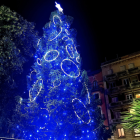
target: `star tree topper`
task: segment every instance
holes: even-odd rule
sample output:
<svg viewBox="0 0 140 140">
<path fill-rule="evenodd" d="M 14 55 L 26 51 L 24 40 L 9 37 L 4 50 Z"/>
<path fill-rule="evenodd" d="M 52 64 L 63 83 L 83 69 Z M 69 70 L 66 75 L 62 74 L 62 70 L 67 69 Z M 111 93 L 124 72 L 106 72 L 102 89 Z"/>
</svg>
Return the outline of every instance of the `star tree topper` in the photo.
<svg viewBox="0 0 140 140">
<path fill-rule="evenodd" d="M 56 1 L 55 3 L 56 5 L 54 6 L 58 8 L 59 12 L 62 12 L 63 14 L 63 10 L 60 5 L 60 3 L 59 5 Z"/>
</svg>

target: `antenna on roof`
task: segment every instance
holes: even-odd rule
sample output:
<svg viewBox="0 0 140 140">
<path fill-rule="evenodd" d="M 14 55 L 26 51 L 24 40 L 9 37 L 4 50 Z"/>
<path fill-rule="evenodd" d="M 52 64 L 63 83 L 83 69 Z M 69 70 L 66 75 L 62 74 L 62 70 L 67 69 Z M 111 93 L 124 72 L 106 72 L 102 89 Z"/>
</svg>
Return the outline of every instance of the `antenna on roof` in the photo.
<svg viewBox="0 0 140 140">
<path fill-rule="evenodd" d="M 105 61 L 107 61 L 107 60 L 105 56 Z"/>
</svg>

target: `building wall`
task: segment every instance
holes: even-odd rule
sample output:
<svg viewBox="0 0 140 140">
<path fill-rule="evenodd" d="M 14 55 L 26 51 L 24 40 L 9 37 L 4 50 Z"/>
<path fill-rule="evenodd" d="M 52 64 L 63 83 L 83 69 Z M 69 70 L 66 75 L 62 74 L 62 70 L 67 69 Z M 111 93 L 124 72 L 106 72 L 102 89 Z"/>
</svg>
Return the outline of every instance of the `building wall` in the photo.
<svg viewBox="0 0 140 140">
<path fill-rule="evenodd" d="M 139 85 L 140 81 L 138 74 L 140 74 L 140 53 L 136 53 L 138 54 L 127 55 L 123 57 L 120 58 L 120 59 L 113 62 L 108 63 L 104 64 L 101 66 L 102 70 L 103 81 L 105 92 L 106 93 L 105 96 L 107 107 L 107 113 L 109 122 L 109 126 L 116 124 L 116 131 L 114 131 L 114 138 L 108 140 L 120 140 L 118 139 L 125 140 L 140 140 L 140 136 L 134 136 L 134 130 L 127 130 L 123 129 L 123 128 L 121 124 L 121 119 L 120 122 L 112 122 L 114 121 L 112 117 L 113 115 L 112 116 L 113 112 L 115 114 L 119 109 L 119 112 L 121 112 L 126 109 L 129 111 L 130 104 L 126 105 L 120 105 L 116 107 L 109 108 L 109 103 L 114 103 L 114 101 L 112 102 L 111 98 L 119 96 L 120 99 L 119 99 L 123 104 L 123 101 L 127 100 L 126 96 L 128 95 L 126 94 L 132 94 L 133 98 L 132 100 L 139 94 L 140 96 L 140 87 L 133 87 L 132 89 L 132 84 L 131 77 L 135 75 L 136 75 L 138 79 L 138 83 Z M 123 85 L 119 86 L 114 85 L 119 89 L 124 86 L 125 87 L 124 83 L 123 82 L 123 77 L 118 77 L 118 73 L 122 71 L 121 70 L 120 67 L 123 66 L 124 64 L 126 68 L 127 69 L 123 71 L 126 71 L 129 79 L 130 88 L 128 89 L 118 90 L 118 92 L 116 92 L 112 90 L 112 92 L 111 94 L 107 94 L 107 92 L 111 89 L 116 88 L 110 86 L 111 82 L 113 82 L 116 80 L 121 80 Z M 127 72 L 130 70 L 129 65 L 130 63 L 134 63 L 134 68 L 137 68 L 138 66 L 138 70 L 135 72 L 131 73 Z M 119 137 L 119 133 L 118 129 L 122 129 L 124 130 L 124 137 Z M 109 76 L 109 75 L 113 77 L 114 74 L 116 77 L 114 80 L 112 77 L 112 80 L 107 80 L 107 78 L 105 77 Z M 108 72 L 111 68 L 112 70 L 112 75 L 111 73 L 109 74 Z M 125 97 L 120 97 L 123 95 Z M 108 84 L 109 86 L 106 85 Z M 130 83 L 131 81 L 131 85 Z M 118 100 L 117 102 L 119 102 Z M 115 119 L 117 119 L 116 117 Z M 125 79 L 125 76 L 124 77 Z"/>
<path fill-rule="evenodd" d="M 104 125 L 107 126 L 108 126 L 107 114 L 106 109 L 105 98 L 103 97 L 105 97 L 103 92 L 99 91 L 101 90 L 97 90 L 93 92 L 92 91 L 92 95 L 96 93 L 99 93 L 99 98 L 101 99 L 102 103 L 102 105 L 97 105 L 101 107 L 101 111 L 103 115 L 104 113 L 106 120 L 105 118 Z M 93 85 L 94 81 L 97 81 L 99 87 L 103 88 L 103 82 L 102 73 L 100 70 L 100 72 L 91 76 L 89 76 L 89 79 L 92 85 L 92 87 L 95 86 Z"/>
</svg>

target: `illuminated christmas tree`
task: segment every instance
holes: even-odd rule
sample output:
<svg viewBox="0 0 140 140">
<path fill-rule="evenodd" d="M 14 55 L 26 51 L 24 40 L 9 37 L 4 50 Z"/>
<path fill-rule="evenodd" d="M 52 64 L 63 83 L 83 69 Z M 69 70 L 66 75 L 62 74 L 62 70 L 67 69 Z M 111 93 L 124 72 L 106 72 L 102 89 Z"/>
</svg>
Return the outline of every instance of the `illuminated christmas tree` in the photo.
<svg viewBox="0 0 140 140">
<path fill-rule="evenodd" d="M 87 71 L 81 71 L 81 62 L 80 55 L 76 48 L 77 44 L 76 39 L 76 32 L 74 29 L 70 29 L 70 25 L 72 24 L 73 18 L 69 16 L 63 15 L 63 9 L 56 2 L 57 11 L 52 12 L 50 18 L 50 22 L 45 25 L 44 29 L 44 36 L 38 40 L 38 48 L 35 55 L 35 59 L 36 61 L 31 72 L 27 77 L 28 81 L 29 98 L 30 100 L 27 105 L 20 99 L 21 103 L 17 107 L 17 112 L 23 112 L 19 116 L 17 124 L 17 134 L 20 133 L 20 137 L 27 139 L 50 140 L 86 140 L 90 139 L 99 140 L 96 136 L 97 131 L 92 131 L 98 127 L 99 129 L 103 124 L 103 120 L 101 117 L 99 108 L 97 108 L 97 104 L 93 102 L 94 98 L 90 96 L 90 86 L 86 72 Z"/>
</svg>

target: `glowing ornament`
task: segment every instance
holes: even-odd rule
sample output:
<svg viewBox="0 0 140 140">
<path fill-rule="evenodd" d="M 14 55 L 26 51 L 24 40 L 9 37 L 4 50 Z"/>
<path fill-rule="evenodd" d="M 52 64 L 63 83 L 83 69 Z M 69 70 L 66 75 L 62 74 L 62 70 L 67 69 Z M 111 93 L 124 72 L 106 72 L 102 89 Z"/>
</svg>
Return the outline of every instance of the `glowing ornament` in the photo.
<svg viewBox="0 0 140 140">
<path fill-rule="evenodd" d="M 73 47 L 69 44 L 67 45 L 66 46 L 66 50 L 68 54 L 71 58 L 74 58 L 73 49 Z M 68 48 L 72 49 L 71 50 L 72 55 L 69 53 Z M 70 46 L 72 47 L 69 47 Z"/>
<path fill-rule="evenodd" d="M 61 39 L 65 41 L 69 40 L 69 37 L 68 36 L 65 36 Z"/>
<path fill-rule="evenodd" d="M 87 123 L 82 120 L 78 115 L 76 111 L 74 111 L 77 117 L 83 122 L 87 124 L 89 124 L 91 120 L 91 118 L 88 110 L 87 110 L 89 117 L 89 121 Z M 83 104 L 83 106 L 87 109 L 83 102 L 77 98 L 74 98 L 72 101 L 73 104 L 74 100 L 79 100 L 79 102 Z M 72 105 L 74 110 L 75 110 L 74 106 Z"/>
<path fill-rule="evenodd" d="M 59 85 L 55 86 L 54 82 L 55 84 L 55 81 L 59 80 L 57 79 L 53 82 L 53 88 L 55 88 L 61 85 L 61 81 L 59 79 L 60 82 Z"/>
<path fill-rule="evenodd" d="M 40 58 L 37 58 L 37 64 L 40 65 L 41 65 L 41 61 Z M 38 61 L 39 59 L 40 63 Z"/>
<path fill-rule="evenodd" d="M 48 62 L 50 62 L 56 60 L 56 59 L 59 55 L 59 52 L 56 50 L 51 50 L 47 52 L 44 56 L 44 60 Z M 46 60 L 46 56 L 49 55 L 47 54 L 51 52 L 57 52 L 57 56 L 50 60 Z"/>
<path fill-rule="evenodd" d="M 61 63 L 61 68 L 64 73 L 68 76 L 74 78 L 76 78 L 80 76 L 80 71 L 78 67 L 73 61 L 69 59 L 64 59 Z M 76 65 L 77 69 L 79 70 L 79 74 L 76 76 L 74 76 L 67 74 L 64 70 L 62 66 L 64 61 L 70 61 L 75 65 Z"/>
<path fill-rule="evenodd" d="M 62 12 L 63 14 L 63 10 L 60 5 L 60 3 L 59 5 L 56 1 L 55 4 L 56 4 L 55 7 L 58 8 L 59 12 Z"/>
<path fill-rule="evenodd" d="M 43 80 L 41 79 L 38 80 L 36 82 L 33 86 L 34 87 L 29 90 L 29 94 L 30 102 L 33 102 L 39 94 L 42 88 L 43 83 Z M 38 92 L 37 91 L 37 95 L 33 98 L 32 99 L 31 90 L 33 91 L 36 84 L 40 81 L 39 80 L 41 80 L 42 81 L 42 83 L 39 85 L 41 85 Z"/>
<path fill-rule="evenodd" d="M 80 61 L 80 57 L 78 57 L 80 56 L 76 57 L 76 62 L 79 63 L 80 63 L 79 59 Z"/>
</svg>

